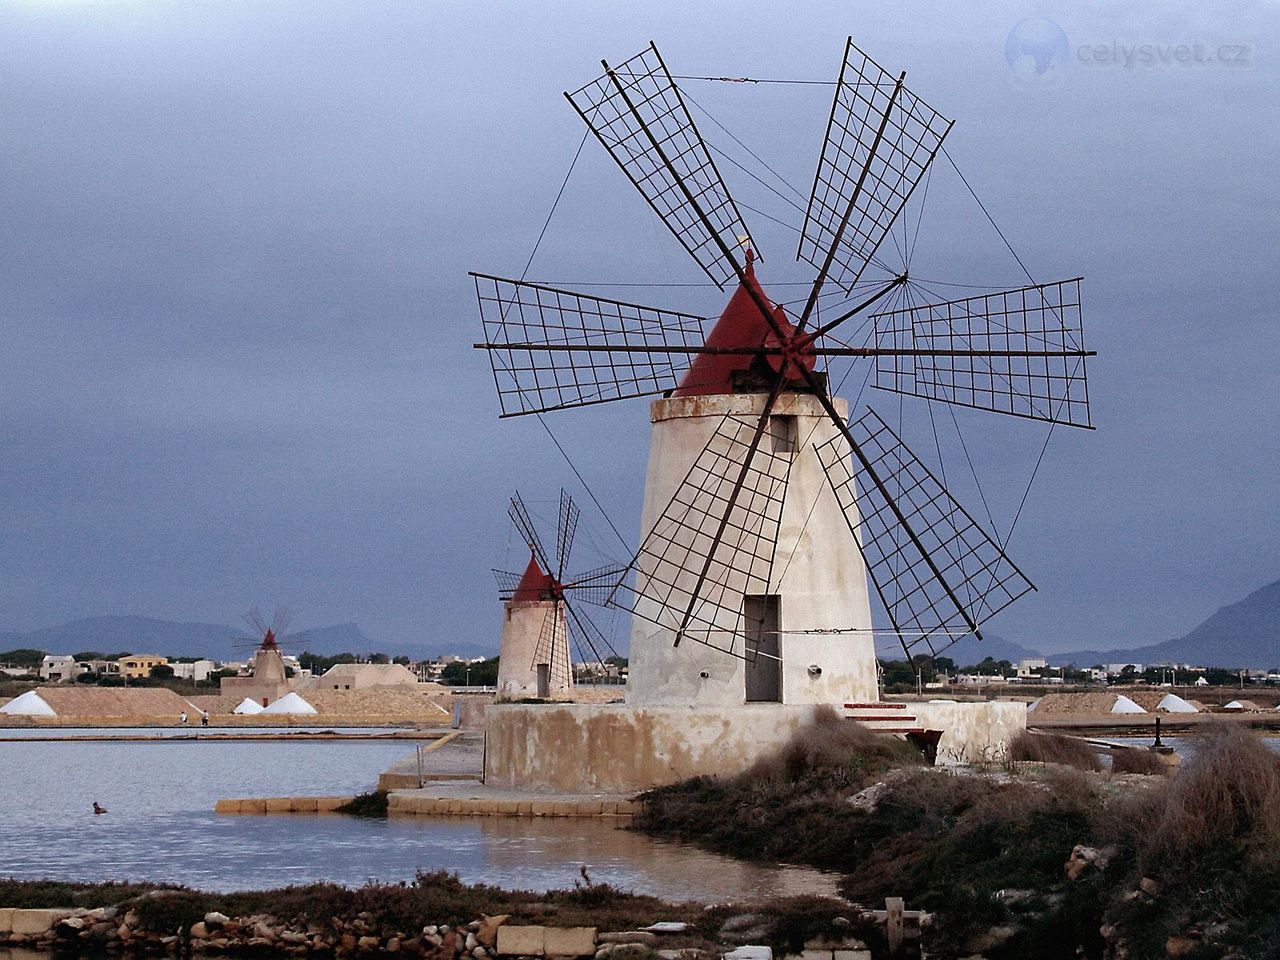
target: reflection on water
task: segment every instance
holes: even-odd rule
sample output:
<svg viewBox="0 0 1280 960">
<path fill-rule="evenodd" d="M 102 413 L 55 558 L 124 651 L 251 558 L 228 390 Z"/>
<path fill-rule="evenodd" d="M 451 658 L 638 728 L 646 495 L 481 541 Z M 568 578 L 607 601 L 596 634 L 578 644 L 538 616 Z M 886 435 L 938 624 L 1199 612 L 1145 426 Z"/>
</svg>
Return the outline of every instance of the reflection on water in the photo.
<svg viewBox="0 0 1280 960">
<path fill-rule="evenodd" d="M 351 885 L 371 880 L 411 880 L 417 870 L 448 869 L 467 881 L 538 890 L 571 885 L 585 863 L 593 879 L 672 899 L 723 899 L 757 894 L 835 893 L 834 877 L 810 869 L 758 867 L 679 845 L 656 843 L 601 819 L 409 818 L 382 821 L 333 816 L 214 816 L 213 805 L 221 797 L 345 794 L 369 789 L 379 772 L 412 749 L 410 744 L 378 741 L 244 742 L 0 742 L 0 870 L 9 877 L 93 880 L 114 879 L 173 882 L 214 890 L 261 888 L 325 880 Z M 95 799 L 111 812 L 101 817 L 90 813 Z"/>
</svg>

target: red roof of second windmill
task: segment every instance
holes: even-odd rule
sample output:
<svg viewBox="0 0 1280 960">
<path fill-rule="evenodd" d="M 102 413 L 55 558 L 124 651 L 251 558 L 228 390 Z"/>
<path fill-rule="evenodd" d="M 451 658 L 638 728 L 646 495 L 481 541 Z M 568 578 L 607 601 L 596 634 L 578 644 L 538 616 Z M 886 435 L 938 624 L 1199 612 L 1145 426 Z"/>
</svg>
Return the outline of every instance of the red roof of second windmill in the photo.
<svg viewBox="0 0 1280 960">
<path fill-rule="evenodd" d="M 712 347 L 758 347 L 773 331 L 763 316 L 747 285 L 766 303 L 772 305 L 755 279 L 753 254 L 748 250 L 744 282 L 739 284 L 724 311 L 706 338 L 705 345 Z M 735 373 L 749 369 L 754 358 L 748 354 L 697 354 L 673 393 L 674 397 L 727 394 L 733 393 L 733 377 Z M 781 308 L 774 309 L 781 328 L 788 331 L 790 324 L 782 314 Z"/>
<path fill-rule="evenodd" d="M 531 553 L 530 561 L 520 581 L 512 595 L 510 602 L 514 603 L 525 602 L 535 602 L 545 599 L 554 586 L 554 579 L 542 570 L 537 562 L 536 557 Z"/>
</svg>

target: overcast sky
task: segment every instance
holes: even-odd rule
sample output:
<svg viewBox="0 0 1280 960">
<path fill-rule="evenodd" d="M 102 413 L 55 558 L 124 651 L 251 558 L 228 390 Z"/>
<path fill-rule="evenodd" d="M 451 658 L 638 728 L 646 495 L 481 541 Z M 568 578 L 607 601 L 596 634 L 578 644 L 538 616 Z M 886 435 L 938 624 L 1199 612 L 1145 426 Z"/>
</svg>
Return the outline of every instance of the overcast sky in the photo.
<svg viewBox="0 0 1280 960">
<path fill-rule="evenodd" d="M 456 642 L 496 644 L 501 618 L 489 567 L 523 565 L 504 512 L 515 487 L 548 519 L 562 483 L 584 504 L 581 564 L 626 554 L 535 420 L 500 421 L 467 270 L 519 276 L 584 130 L 562 95 L 655 40 L 675 73 L 832 80 L 847 35 L 955 123 L 948 149 L 1037 280 L 1084 275 L 1095 433 L 1056 429 L 1009 548 L 1040 589 L 992 622 L 991 631 L 1046 650 L 1142 644 L 1180 635 L 1218 607 L 1279 576 L 1280 373 L 1275 304 L 1280 183 L 1280 6 L 1274 3 L 1106 2 L 687 3 L 291 2 L 7 2 L 0 16 L 0 629 L 31 629 L 82 616 L 114 613 L 233 623 L 248 605 L 292 607 L 298 628 L 354 620 L 374 639 L 436 653 Z M 548 281 L 694 284 L 704 279 L 593 141 L 584 150 L 528 276 Z M 807 194 L 830 102 L 830 87 L 688 83 L 695 101 Z M 548 417 L 548 422 L 632 549 L 637 533 L 649 422 L 644 400 Z M 930 181 L 912 273 L 957 283 L 1017 285 L 1023 275 L 945 161 Z M 1045 434 L 1043 425 L 959 410 L 957 421 L 998 529 L 1008 530 Z M 1049 18 L 1067 35 L 1067 56 L 1043 83 L 1020 80 L 1005 60 L 1006 37 L 1025 18 Z M 763 286 L 803 280 L 790 230 L 748 213 L 763 254 Z M 710 287 L 592 288 L 689 312 L 717 314 L 726 296 Z M 943 452 L 961 499 L 986 518 L 946 413 Z M 724 174 L 738 199 L 795 224 L 796 213 L 730 167 Z M 906 403 L 907 442 L 928 455 L 928 420 Z M 1160 54 L 1182 43 L 1207 60 L 1164 63 Z M 897 415 L 898 398 L 868 390 L 861 398 Z M 1123 50 L 1150 43 L 1151 62 L 1123 63 Z M 736 145 L 699 114 L 707 138 L 733 152 Z"/>
</svg>

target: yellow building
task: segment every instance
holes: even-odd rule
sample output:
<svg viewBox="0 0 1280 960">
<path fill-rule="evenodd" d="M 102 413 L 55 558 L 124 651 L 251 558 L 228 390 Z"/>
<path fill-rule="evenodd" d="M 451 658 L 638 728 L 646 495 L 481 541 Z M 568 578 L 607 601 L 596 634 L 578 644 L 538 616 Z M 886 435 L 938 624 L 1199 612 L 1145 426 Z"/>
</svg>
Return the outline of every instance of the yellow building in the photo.
<svg viewBox="0 0 1280 960">
<path fill-rule="evenodd" d="M 119 658 L 118 662 L 120 666 L 120 675 L 126 679 L 136 679 L 149 677 L 152 668 L 159 665 L 167 665 L 167 658 L 162 656 L 142 654 Z"/>
</svg>

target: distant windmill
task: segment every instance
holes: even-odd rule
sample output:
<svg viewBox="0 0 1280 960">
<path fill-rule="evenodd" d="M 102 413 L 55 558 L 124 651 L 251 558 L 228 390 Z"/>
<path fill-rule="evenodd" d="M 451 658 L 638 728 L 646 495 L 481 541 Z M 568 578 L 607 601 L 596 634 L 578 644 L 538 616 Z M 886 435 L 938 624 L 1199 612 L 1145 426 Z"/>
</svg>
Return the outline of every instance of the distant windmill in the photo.
<svg viewBox="0 0 1280 960">
<path fill-rule="evenodd" d="M 288 676 L 280 646 L 282 633 L 292 619 L 291 611 L 283 607 L 277 607 L 270 625 L 266 623 L 258 607 L 253 607 L 243 615 L 243 620 L 260 639 L 250 662 L 250 673 L 255 680 L 265 684 L 284 684 Z"/>
<path fill-rule="evenodd" d="M 580 513 L 567 492 L 561 491 L 554 563 L 542 544 L 531 518 L 518 492 L 511 499 L 509 515 L 531 552 L 524 574 L 493 570 L 506 611 L 501 645 L 498 681 L 499 700 L 535 696 L 545 698 L 567 693 L 574 686 L 571 645 L 582 659 L 601 661 L 614 650 L 600 629 L 585 614 L 570 603 L 571 596 L 602 605 L 625 569 L 624 565 L 608 565 L 574 576 L 565 575 Z"/>
<path fill-rule="evenodd" d="M 796 255 L 815 270 L 804 304 L 794 316 L 767 297 L 755 277 L 756 245 L 655 45 L 566 96 L 607 151 L 699 267 L 719 286 L 738 285 L 721 318 L 704 334 L 707 318 L 486 274 L 474 274 L 485 340 L 504 418 L 659 394 L 650 411 L 653 425 L 640 548 L 611 600 L 633 612 L 630 701 L 730 703 L 748 701 L 825 702 L 876 697 L 867 578 L 908 658 L 920 647 L 936 655 L 1024 594 L 1034 586 L 885 421 L 871 409 L 852 415 L 832 389 L 826 366 L 839 358 L 870 359 L 879 389 L 1026 418 L 1090 428 L 1078 278 L 945 302 L 918 302 L 908 268 L 889 269 L 876 254 L 941 148 L 951 123 L 848 41 Z M 872 346 L 842 341 L 843 325 L 858 316 L 871 325 Z M 744 662 L 734 668 L 680 646 L 686 638 Z M 842 291 L 841 305 L 818 307 L 829 281 Z"/>
</svg>

